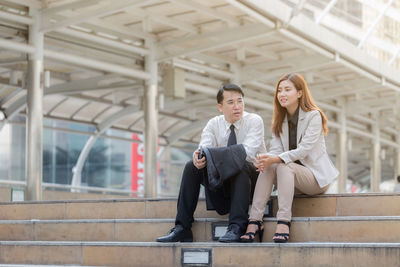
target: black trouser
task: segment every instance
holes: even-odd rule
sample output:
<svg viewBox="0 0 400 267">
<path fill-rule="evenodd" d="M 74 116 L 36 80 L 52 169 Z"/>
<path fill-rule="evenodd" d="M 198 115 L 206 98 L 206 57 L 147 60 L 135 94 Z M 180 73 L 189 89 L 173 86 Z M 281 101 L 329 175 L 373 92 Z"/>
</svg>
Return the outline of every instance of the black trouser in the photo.
<svg viewBox="0 0 400 267">
<path fill-rule="evenodd" d="M 210 190 L 205 186 L 207 201 L 211 201 L 214 208 L 221 215 L 229 213 L 229 224 L 237 224 L 243 231 L 247 228 L 249 200 L 252 195 L 258 174 L 250 163 L 245 165 L 244 169 L 237 175 L 226 180 L 223 187 L 214 192 Z M 186 228 L 190 228 L 194 220 L 193 216 L 198 202 L 200 188 L 200 184 L 205 184 L 203 179 L 207 179 L 206 168 L 200 170 L 195 167 L 192 161 L 188 161 L 185 166 L 182 177 L 177 206 L 177 214 L 175 224 L 181 224 Z"/>
</svg>

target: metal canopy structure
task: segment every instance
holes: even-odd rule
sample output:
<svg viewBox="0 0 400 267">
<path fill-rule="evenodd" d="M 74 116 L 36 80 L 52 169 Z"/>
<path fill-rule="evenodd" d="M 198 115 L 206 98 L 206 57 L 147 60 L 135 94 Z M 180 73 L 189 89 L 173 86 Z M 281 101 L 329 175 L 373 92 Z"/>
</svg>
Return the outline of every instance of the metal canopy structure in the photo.
<svg viewBox="0 0 400 267">
<path fill-rule="evenodd" d="M 146 148 L 148 152 L 147 168 L 155 169 L 155 148 L 150 144 L 159 138 L 161 146 L 197 143 L 207 119 L 219 113 L 215 104 L 216 89 L 224 82 L 233 82 L 243 85 L 246 93 L 246 110 L 259 113 L 264 119 L 268 140 L 275 83 L 286 72 L 298 72 L 304 75 L 315 99 L 330 119 L 329 151 L 340 171 L 339 190 L 344 192 L 346 178 L 358 181 L 371 174 L 371 189 L 378 192 L 382 174 L 385 179 L 400 174 L 400 52 L 400 1 L 366 0 L 240 0 L 85 0 L 0 0 L 0 107 L 9 123 L 14 115 L 40 111 L 44 117 L 79 122 L 96 126 L 97 130 L 83 150 L 77 166 L 82 167 L 88 151 L 99 134 L 110 127 L 150 135 Z M 43 106 L 38 101 L 29 111 L 29 92 L 34 90 L 29 79 L 29 57 L 42 54 L 43 70 L 40 75 L 43 87 Z M 166 74 L 172 70 L 183 70 L 183 98 L 171 97 L 165 87 Z M 36 42 L 28 40 L 37 35 Z"/>
</svg>

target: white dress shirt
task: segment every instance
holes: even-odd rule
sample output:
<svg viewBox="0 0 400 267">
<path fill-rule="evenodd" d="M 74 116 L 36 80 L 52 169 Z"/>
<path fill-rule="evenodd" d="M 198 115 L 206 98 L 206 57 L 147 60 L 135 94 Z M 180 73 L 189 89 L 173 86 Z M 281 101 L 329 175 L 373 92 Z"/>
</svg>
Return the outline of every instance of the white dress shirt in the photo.
<svg viewBox="0 0 400 267">
<path fill-rule="evenodd" d="M 247 155 L 246 160 L 254 163 L 257 153 L 265 153 L 266 151 L 264 137 L 264 126 L 262 118 L 258 115 L 253 113 L 244 112 L 242 118 L 234 124 L 237 144 L 242 144 L 244 147 Z M 199 147 L 222 147 L 227 146 L 228 139 L 230 134 L 230 123 L 226 121 L 224 115 L 219 115 L 209 120 L 206 126 L 203 130 Z"/>
</svg>

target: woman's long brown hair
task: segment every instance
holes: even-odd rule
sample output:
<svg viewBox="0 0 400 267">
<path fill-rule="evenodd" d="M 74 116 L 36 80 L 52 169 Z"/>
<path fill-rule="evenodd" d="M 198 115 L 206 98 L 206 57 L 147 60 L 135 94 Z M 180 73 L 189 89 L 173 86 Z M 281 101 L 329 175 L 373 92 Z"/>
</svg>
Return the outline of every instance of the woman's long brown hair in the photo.
<svg viewBox="0 0 400 267">
<path fill-rule="evenodd" d="M 285 74 L 285 75 L 281 77 L 277 84 L 274 99 L 274 109 L 272 125 L 272 131 L 275 135 L 275 136 L 279 137 L 282 132 L 282 127 L 283 121 L 287 112 L 280 104 L 277 97 L 278 91 L 279 86 L 282 81 L 287 80 L 291 81 L 294 85 L 297 91 L 302 91 L 302 94 L 299 100 L 300 107 L 305 112 L 313 110 L 317 110 L 320 112 L 322 119 L 322 125 L 324 136 L 328 133 L 327 121 L 327 117 L 323 112 L 315 103 L 311 95 L 310 91 L 304 78 L 300 74 L 296 73 Z"/>
</svg>

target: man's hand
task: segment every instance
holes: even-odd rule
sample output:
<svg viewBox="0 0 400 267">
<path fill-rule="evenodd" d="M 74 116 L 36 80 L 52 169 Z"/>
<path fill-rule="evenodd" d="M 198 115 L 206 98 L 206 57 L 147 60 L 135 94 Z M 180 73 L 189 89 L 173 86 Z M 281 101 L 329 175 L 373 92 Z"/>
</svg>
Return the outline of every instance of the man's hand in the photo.
<svg viewBox="0 0 400 267">
<path fill-rule="evenodd" d="M 205 167 L 206 165 L 206 158 L 204 156 L 200 159 L 198 159 L 198 157 L 200 153 L 199 149 L 198 151 L 197 149 L 193 154 L 193 162 L 194 166 L 198 169 L 201 169 Z"/>
<path fill-rule="evenodd" d="M 272 156 L 265 154 L 259 154 L 256 159 L 256 163 L 254 163 L 254 165 L 257 169 L 257 171 L 262 172 L 268 168 L 274 163 L 280 163 L 281 161 L 281 159 L 277 156 Z"/>
</svg>

